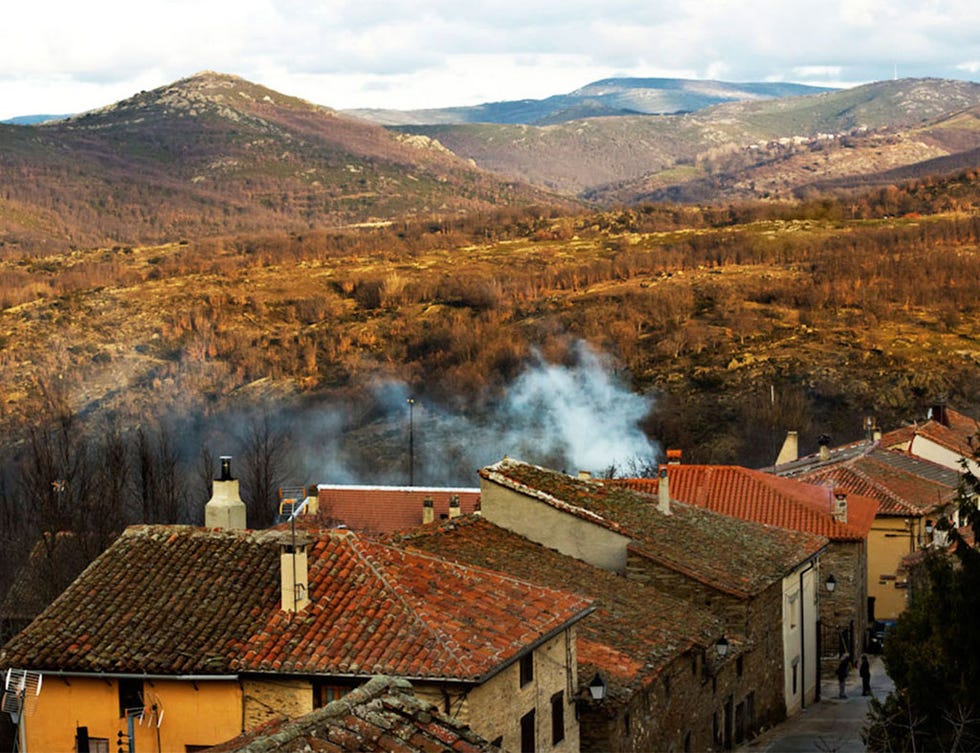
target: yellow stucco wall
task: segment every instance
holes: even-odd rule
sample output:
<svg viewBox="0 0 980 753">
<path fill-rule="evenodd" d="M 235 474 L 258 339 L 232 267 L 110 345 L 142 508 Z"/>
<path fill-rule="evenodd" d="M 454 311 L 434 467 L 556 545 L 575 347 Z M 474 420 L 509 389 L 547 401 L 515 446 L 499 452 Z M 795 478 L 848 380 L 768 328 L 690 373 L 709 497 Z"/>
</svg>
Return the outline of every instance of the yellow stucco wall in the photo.
<svg viewBox="0 0 980 753">
<path fill-rule="evenodd" d="M 907 606 L 907 589 L 900 587 L 905 581 L 905 575 L 899 573 L 899 566 L 903 557 L 915 551 L 922 524 L 922 518 L 876 517 L 868 538 L 868 597 L 875 597 L 875 619 L 896 619 Z"/>
<path fill-rule="evenodd" d="M 159 728 L 152 724 L 148 713 L 142 725 L 135 725 L 136 749 L 142 753 L 161 753 L 184 750 L 186 745 L 214 745 L 237 736 L 241 732 L 242 712 L 241 688 L 236 681 L 198 681 L 196 689 L 191 682 L 173 681 L 144 681 L 144 702 L 156 699 L 163 712 Z M 34 715 L 25 717 L 28 753 L 54 753 L 75 751 L 76 727 L 87 726 L 90 738 L 108 738 L 110 751 L 116 751 L 119 731 L 127 732 L 126 718 L 120 718 L 118 684 L 115 679 L 59 678 L 48 674 L 44 679 Z"/>
</svg>

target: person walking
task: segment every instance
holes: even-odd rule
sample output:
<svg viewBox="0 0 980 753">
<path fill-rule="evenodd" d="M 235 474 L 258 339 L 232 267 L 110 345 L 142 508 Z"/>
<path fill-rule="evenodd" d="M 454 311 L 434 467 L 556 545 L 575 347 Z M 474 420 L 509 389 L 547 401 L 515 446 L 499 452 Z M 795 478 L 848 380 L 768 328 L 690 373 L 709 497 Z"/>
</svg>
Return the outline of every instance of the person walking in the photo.
<svg viewBox="0 0 980 753">
<path fill-rule="evenodd" d="M 871 690 L 870 677 L 871 675 L 869 663 L 867 655 L 862 655 L 859 672 L 859 674 L 862 680 L 862 695 L 867 696 L 871 695 Z"/>
<path fill-rule="evenodd" d="M 845 689 L 846 682 L 850 669 L 850 658 L 849 654 L 845 654 L 838 665 L 836 673 L 839 684 L 839 693 L 838 698 L 842 699 L 846 698 Z"/>
</svg>

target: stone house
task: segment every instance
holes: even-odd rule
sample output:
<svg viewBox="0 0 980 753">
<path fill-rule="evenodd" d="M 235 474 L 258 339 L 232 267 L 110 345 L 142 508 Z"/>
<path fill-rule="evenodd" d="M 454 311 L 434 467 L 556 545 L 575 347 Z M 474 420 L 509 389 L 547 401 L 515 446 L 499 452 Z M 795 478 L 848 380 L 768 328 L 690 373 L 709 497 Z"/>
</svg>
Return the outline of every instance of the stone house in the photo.
<svg viewBox="0 0 980 753">
<path fill-rule="evenodd" d="M 817 453 L 775 466 L 772 471 L 782 477 L 824 486 L 851 499 L 856 495 L 873 499 L 879 504 L 868 538 L 867 596 L 869 621 L 895 619 L 906 608 L 908 583 L 900 571 L 903 558 L 932 542 L 936 523 L 942 516 L 952 513 L 960 475 L 951 469 L 900 450 L 885 449 L 878 440 L 866 440 L 834 448 L 824 447 Z"/>
<path fill-rule="evenodd" d="M 121 734 L 139 749 L 188 750 L 215 745 L 268 722 L 298 717 L 339 698 L 379 673 L 411 680 L 416 695 L 503 748 L 561 752 L 578 750 L 578 726 L 572 698 L 578 687 L 575 630 L 592 606 L 583 597 L 371 542 L 346 531 L 296 527 L 260 531 L 215 527 L 215 521 L 241 522 L 245 513 L 236 506 L 237 481 L 221 479 L 206 513 L 210 528 L 182 526 L 132 526 L 23 631 L 0 650 L 0 668 L 41 674 L 44 684 L 32 714 L 20 717 L 28 750 L 76 750 L 85 742 L 89 750 L 107 750 Z"/>
<path fill-rule="evenodd" d="M 595 612 L 579 624 L 577 655 L 580 687 L 575 697 L 582 751 L 724 750 L 747 741 L 765 723 L 758 715 L 756 700 L 772 682 L 761 652 L 741 635 L 726 631 L 724 623 L 709 610 L 542 545 L 477 516 L 466 516 L 387 537 L 391 544 L 413 551 L 417 550 L 471 566 L 484 567 L 556 589 L 581 593 L 594 602 Z M 590 684 L 606 690 L 602 700 L 593 699 Z"/>
<path fill-rule="evenodd" d="M 742 519 L 823 536 L 830 541 L 821 557 L 820 612 L 821 657 L 836 657 L 845 651 L 852 654 L 861 650 L 868 627 L 867 588 L 868 538 L 879 504 L 876 500 L 856 494 L 836 494 L 826 487 L 783 478 L 759 471 L 736 466 L 684 465 L 677 463 L 664 466 L 671 496 L 681 502 Z M 613 481 L 638 491 L 658 496 L 661 479 L 638 478 Z"/>
<path fill-rule="evenodd" d="M 480 471 L 482 515 L 493 523 L 559 552 L 666 592 L 711 611 L 722 620 L 727 633 L 755 649 L 750 661 L 760 663 L 759 675 L 768 681 L 755 690 L 753 715 L 762 726 L 774 723 L 815 700 L 819 692 L 817 646 L 819 558 L 829 541 L 823 537 L 742 520 L 677 502 L 664 483 L 656 499 L 617 485 L 564 474 L 507 458 Z"/>
</svg>

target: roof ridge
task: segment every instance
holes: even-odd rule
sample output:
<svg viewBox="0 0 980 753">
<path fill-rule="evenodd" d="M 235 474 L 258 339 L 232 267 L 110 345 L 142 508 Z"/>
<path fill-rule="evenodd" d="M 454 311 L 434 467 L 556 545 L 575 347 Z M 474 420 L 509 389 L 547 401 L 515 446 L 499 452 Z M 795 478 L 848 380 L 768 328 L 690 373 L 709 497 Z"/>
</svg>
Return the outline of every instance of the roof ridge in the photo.
<svg viewBox="0 0 980 753">
<path fill-rule="evenodd" d="M 355 536 L 348 536 L 348 542 L 359 559 L 391 590 L 393 594 L 408 611 L 413 619 L 425 633 L 429 634 L 449 655 L 461 667 L 465 667 L 472 673 L 474 669 L 467 652 L 448 636 L 431 625 L 428 620 L 424 619 L 403 586 L 389 578 L 382 566 L 367 552 L 361 548 L 381 547 L 404 556 L 419 556 L 407 551 L 376 542 L 369 542 Z M 445 561 L 447 565 L 458 567 L 455 563 Z"/>
<path fill-rule="evenodd" d="M 849 466 L 849 470 L 868 484 L 877 491 L 890 499 L 908 512 L 916 512 L 916 510 L 904 499 L 886 487 L 883 486 L 862 470 L 854 466 Z"/>
</svg>

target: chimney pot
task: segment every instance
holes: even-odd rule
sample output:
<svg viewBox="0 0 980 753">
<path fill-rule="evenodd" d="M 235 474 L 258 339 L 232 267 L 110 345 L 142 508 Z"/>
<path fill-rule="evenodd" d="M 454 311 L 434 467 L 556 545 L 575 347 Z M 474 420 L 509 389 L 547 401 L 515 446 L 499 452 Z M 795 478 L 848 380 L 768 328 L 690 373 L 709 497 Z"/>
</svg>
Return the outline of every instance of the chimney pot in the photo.
<svg viewBox="0 0 980 753">
<path fill-rule="evenodd" d="M 667 463 L 670 465 L 676 465 L 681 463 L 682 455 L 682 449 L 669 449 L 666 451 Z"/>
<path fill-rule="evenodd" d="M 434 522 L 434 503 L 432 497 L 427 497 L 423 500 L 422 523 L 425 526 Z"/>
<path fill-rule="evenodd" d="M 819 450 L 819 456 L 821 460 L 829 460 L 830 456 L 830 452 L 829 447 L 831 440 L 830 436 L 826 434 L 821 434 L 818 440 Z"/>
<path fill-rule="evenodd" d="M 593 477 L 590 471 L 584 470 L 578 470 L 578 478 L 581 480 L 589 480 Z"/>
<path fill-rule="evenodd" d="M 451 519 L 461 516 L 461 511 L 460 500 L 459 496 L 454 494 L 450 497 L 449 504 L 449 518 Z"/>
<path fill-rule="evenodd" d="M 295 535 L 287 535 L 280 539 L 281 589 L 281 607 L 283 611 L 292 612 L 299 612 L 309 604 L 308 581 L 308 546 L 311 542 L 306 533 L 299 533 Z"/>
<path fill-rule="evenodd" d="M 223 481 L 229 481 L 233 480 L 231 473 L 231 464 L 232 456 L 220 456 L 220 475 L 218 480 Z"/>
</svg>

